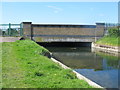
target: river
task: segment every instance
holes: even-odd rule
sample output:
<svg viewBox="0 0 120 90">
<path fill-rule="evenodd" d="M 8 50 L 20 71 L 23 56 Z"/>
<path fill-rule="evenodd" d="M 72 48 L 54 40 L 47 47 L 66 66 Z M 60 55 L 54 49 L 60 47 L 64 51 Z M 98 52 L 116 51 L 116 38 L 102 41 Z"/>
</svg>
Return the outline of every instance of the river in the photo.
<svg viewBox="0 0 120 90">
<path fill-rule="evenodd" d="M 118 88 L 120 85 L 119 81 L 120 79 L 118 76 L 119 72 L 117 71 L 119 71 L 119 67 L 120 61 L 117 56 L 111 55 L 107 53 L 99 52 L 92 52 L 91 48 L 89 47 L 45 47 L 50 51 L 51 51 L 56 58 L 61 62 L 69 67 L 73 69 L 79 73 L 83 75 L 93 81 L 102 86 L 106 88 Z"/>
<path fill-rule="evenodd" d="M 55 58 L 67 66 L 73 69 L 79 73 L 83 75 L 89 79 L 95 82 L 103 87 L 108 88 L 120 88 L 120 76 L 119 78 L 120 72 L 120 57 L 119 53 L 118 55 L 114 53 L 107 53 L 96 50 L 95 51 L 92 47 L 91 49 L 91 43 L 38 43 L 46 48 L 51 52 L 52 52 Z"/>
</svg>

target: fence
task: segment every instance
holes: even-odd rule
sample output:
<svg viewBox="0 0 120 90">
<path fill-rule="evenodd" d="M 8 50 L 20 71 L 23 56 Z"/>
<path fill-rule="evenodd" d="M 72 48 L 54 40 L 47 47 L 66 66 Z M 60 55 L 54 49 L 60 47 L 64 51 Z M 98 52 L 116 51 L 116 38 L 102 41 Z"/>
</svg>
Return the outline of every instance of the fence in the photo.
<svg viewBox="0 0 120 90">
<path fill-rule="evenodd" d="M 22 36 L 23 35 L 23 31 L 22 24 L 14 24 L 8 23 L 10 24 L 0 24 L 0 36 Z"/>
</svg>

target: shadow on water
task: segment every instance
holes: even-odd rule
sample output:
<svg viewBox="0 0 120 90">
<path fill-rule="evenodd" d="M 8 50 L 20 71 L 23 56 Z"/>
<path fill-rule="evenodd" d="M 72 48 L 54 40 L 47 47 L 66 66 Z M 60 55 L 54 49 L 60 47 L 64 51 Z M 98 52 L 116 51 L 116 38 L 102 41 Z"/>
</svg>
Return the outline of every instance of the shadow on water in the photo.
<svg viewBox="0 0 120 90">
<path fill-rule="evenodd" d="M 39 42 L 39 44 L 44 46 L 45 47 L 51 52 L 52 52 L 55 57 L 56 58 L 61 62 L 66 65 L 77 71 L 79 73 L 85 76 L 95 82 L 104 87 L 109 88 L 116 88 L 120 87 L 120 77 L 119 79 L 120 62 L 119 57 L 106 53 L 100 52 L 92 52 L 90 45 L 90 43 L 58 43 L 46 44 L 44 43 L 40 44 Z"/>
<path fill-rule="evenodd" d="M 42 46 L 47 47 L 91 47 L 91 42 L 36 42 Z"/>
</svg>

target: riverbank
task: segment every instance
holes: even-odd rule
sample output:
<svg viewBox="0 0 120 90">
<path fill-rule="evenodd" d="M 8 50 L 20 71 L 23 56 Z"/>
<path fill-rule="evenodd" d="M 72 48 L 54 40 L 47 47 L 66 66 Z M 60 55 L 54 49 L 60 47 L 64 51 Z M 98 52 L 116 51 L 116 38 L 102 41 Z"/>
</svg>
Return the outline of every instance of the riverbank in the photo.
<svg viewBox="0 0 120 90">
<path fill-rule="evenodd" d="M 23 41 L 9 42 L 3 42 L 2 45 L 3 46 L 2 49 L 2 82 L 3 88 L 93 88 L 92 86 L 88 85 L 88 83 L 83 80 L 79 80 L 72 71 L 73 70 L 68 69 L 64 69 L 60 66 L 43 55 L 47 52 L 49 51 L 42 47 L 41 47 L 37 44 L 35 42 L 28 40 L 21 40 Z"/>
<path fill-rule="evenodd" d="M 97 44 L 101 45 L 99 44 L 103 45 L 116 47 L 120 46 L 120 45 L 119 41 L 120 37 L 110 36 L 106 36 L 102 38 L 95 43 Z"/>
<path fill-rule="evenodd" d="M 120 47 L 114 46 L 112 46 L 101 44 L 92 43 L 92 47 L 94 50 L 106 52 L 111 53 L 116 53 L 116 54 L 120 52 L 119 49 Z"/>
<path fill-rule="evenodd" d="M 119 37 L 114 37 L 106 36 L 102 38 L 101 39 L 94 43 L 92 43 L 92 48 L 94 48 L 105 52 L 115 53 L 119 53 L 120 52 L 119 49 L 120 48 Z M 111 51 L 112 51 L 113 52 L 111 52 Z"/>
</svg>

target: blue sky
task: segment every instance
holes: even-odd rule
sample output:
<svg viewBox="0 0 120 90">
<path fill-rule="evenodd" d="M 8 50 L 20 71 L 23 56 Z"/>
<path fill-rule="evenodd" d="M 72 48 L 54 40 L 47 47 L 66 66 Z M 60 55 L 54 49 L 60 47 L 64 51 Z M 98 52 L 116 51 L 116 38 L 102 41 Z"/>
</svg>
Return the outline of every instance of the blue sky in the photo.
<svg viewBox="0 0 120 90">
<path fill-rule="evenodd" d="M 34 23 L 59 23 L 64 24 L 62 23 L 69 24 L 94 24 L 97 22 L 104 22 L 117 23 L 118 21 L 118 3 L 116 2 L 3 2 L 2 5 L 2 23 L 20 23 L 24 21 L 24 22 L 26 21 Z"/>
</svg>

